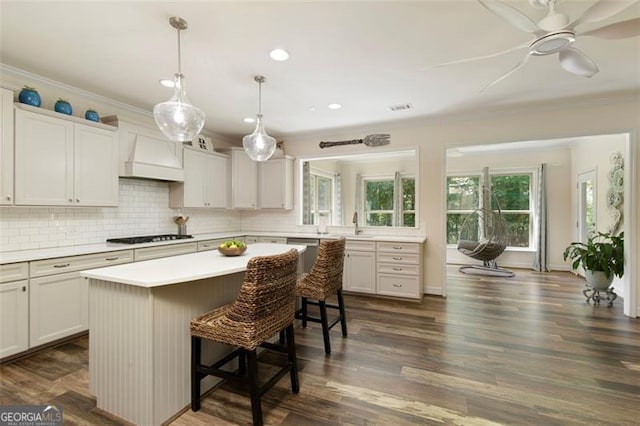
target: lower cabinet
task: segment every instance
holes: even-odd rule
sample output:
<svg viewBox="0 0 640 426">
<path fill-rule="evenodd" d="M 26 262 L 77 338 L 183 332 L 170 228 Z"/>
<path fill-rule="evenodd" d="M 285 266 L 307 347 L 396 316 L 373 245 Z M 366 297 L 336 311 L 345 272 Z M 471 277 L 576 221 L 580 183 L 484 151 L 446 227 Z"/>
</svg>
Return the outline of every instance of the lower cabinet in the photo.
<svg viewBox="0 0 640 426">
<path fill-rule="evenodd" d="M 345 250 L 343 281 L 343 287 L 345 291 L 376 294 L 376 263 L 375 242 L 351 241 L 347 239 Z"/>
<path fill-rule="evenodd" d="M 377 293 L 381 295 L 408 298 L 420 299 L 422 296 L 422 244 L 415 243 L 393 242 L 377 242 Z"/>
<path fill-rule="evenodd" d="M 191 243 L 187 243 L 155 246 L 136 249 L 135 248 L 134 261 L 140 261 L 172 256 L 194 253 L 198 250 L 198 246 L 196 242 Z"/>
<path fill-rule="evenodd" d="M 29 345 L 29 284 L 27 279 L 28 275 L 28 266 L 27 262 L 23 262 L 15 264 L 0 265 L 0 358 L 2 358 L 27 350 Z"/>
<path fill-rule="evenodd" d="M 216 250 L 220 244 L 224 243 L 226 241 L 232 239 L 230 238 L 226 239 L 214 239 L 202 241 L 197 242 L 197 250 L 198 252 L 205 251 Z"/>
<path fill-rule="evenodd" d="M 29 339 L 30 348 L 46 343 L 89 329 L 88 306 L 88 283 L 81 277 L 79 271 L 51 276 L 31 279 L 30 284 L 30 313 Z"/>
</svg>

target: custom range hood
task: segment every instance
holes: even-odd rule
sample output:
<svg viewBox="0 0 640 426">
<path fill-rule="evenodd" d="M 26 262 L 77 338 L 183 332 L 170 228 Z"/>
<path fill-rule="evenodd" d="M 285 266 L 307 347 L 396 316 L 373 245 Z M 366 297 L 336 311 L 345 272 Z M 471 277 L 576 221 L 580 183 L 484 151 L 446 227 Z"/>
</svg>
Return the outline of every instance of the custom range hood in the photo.
<svg viewBox="0 0 640 426">
<path fill-rule="evenodd" d="M 140 178 L 167 181 L 184 181 L 184 170 L 180 159 L 182 155 L 182 143 L 167 140 L 156 128 L 147 127 L 121 120 L 114 116 L 103 119 L 104 123 L 118 126 L 119 148 L 119 176 L 124 177 Z"/>
</svg>

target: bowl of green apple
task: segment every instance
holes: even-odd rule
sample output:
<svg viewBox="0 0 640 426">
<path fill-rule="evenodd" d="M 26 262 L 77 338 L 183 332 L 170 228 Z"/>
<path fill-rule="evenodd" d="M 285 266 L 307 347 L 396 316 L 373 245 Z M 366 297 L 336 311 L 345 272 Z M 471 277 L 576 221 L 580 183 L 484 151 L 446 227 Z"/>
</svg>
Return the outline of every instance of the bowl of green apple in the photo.
<svg viewBox="0 0 640 426">
<path fill-rule="evenodd" d="M 218 250 L 222 255 L 227 256 L 237 256 L 242 255 L 246 251 L 247 247 L 245 243 L 241 241 L 237 240 L 228 240 L 218 245 Z"/>
</svg>

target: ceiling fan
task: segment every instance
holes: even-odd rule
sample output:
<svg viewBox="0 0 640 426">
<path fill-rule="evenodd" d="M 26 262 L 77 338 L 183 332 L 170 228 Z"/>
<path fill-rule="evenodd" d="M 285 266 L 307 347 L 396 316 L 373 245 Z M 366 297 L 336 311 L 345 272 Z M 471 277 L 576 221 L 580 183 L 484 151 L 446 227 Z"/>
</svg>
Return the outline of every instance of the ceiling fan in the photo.
<svg viewBox="0 0 640 426">
<path fill-rule="evenodd" d="M 436 66 L 443 66 L 467 62 L 495 57 L 522 49 L 528 49 L 524 58 L 512 69 L 485 87 L 483 91 L 505 79 L 525 65 L 532 56 L 544 56 L 558 53 L 561 67 L 571 73 L 586 77 L 591 77 L 599 71 L 595 63 L 582 52 L 573 46 L 577 37 L 592 36 L 608 39 L 620 39 L 640 36 L 640 18 L 631 19 L 582 32 L 575 30 L 579 25 L 598 22 L 614 16 L 630 6 L 638 0 L 600 0 L 595 3 L 579 17 L 572 21 L 566 14 L 556 11 L 555 6 L 563 0 L 528 0 L 532 6 L 540 8 L 548 8 L 548 14 L 536 24 L 527 16 L 510 6 L 498 0 L 476 0 L 490 11 L 506 21 L 514 27 L 524 32 L 531 33 L 535 36 L 533 40 L 503 51 L 492 54 L 448 62 Z"/>
</svg>

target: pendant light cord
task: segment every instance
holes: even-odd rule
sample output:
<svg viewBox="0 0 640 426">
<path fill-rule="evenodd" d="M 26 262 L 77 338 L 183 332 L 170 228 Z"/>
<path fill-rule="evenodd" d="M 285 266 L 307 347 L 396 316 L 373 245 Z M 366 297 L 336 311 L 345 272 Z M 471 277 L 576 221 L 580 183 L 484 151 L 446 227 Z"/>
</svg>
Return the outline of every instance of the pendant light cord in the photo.
<svg viewBox="0 0 640 426">
<path fill-rule="evenodd" d="M 263 82 L 259 81 L 259 104 L 258 113 L 260 117 L 261 115 L 261 89 L 262 83 Z"/>
<path fill-rule="evenodd" d="M 179 29 L 177 29 L 178 43 L 178 73 L 181 74 L 181 39 L 180 34 L 181 30 Z"/>
</svg>

